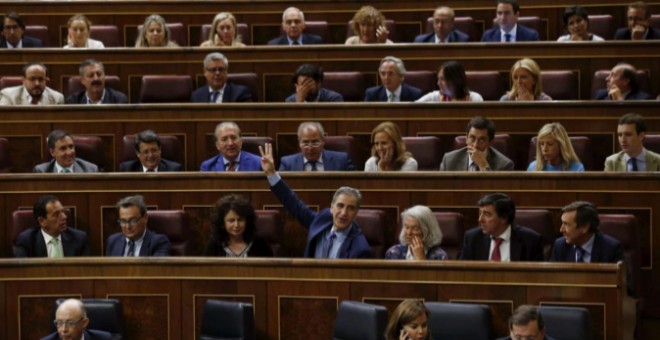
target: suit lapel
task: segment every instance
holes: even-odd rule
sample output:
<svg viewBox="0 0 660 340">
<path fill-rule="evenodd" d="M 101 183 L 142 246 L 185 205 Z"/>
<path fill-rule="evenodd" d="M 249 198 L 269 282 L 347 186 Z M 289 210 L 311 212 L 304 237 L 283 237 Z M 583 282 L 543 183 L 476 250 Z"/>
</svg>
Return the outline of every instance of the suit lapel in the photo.
<svg viewBox="0 0 660 340">
<path fill-rule="evenodd" d="M 140 250 L 139 256 L 143 257 L 145 256 L 149 256 L 150 250 L 150 231 L 147 229 L 144 236 L 142 244 Z"/>
<path fill-rule="evenodd" d="M 513 224 L 511 227 L 510 248 L 510 260 L 513 261 L 520 261 L 522 257 L 521 258 L 522 249 L 522 245 L 520 241 L 517 226 L 516 228 Z"/>
<path fill-rule="evenodd" d="M 591 255 L 591 263 L 595 263 L 602 262 L 602 238 L 598 232 L 594 235 L 594 240 Z"/>
<path fill-rule="evenodd" d="M 466 147 L 465 152 L 461 153 L 460 157 L 457 159 L 458 163 L 457 167 L 455 168 L 466 170 L 468 170 L 469 166 L 468 162 L 469 160 L 467 149 Z"/>
<path fill-rule="evenodd" d="M 75 173 L 83 173 L 84 171 L 82 167 L 80 165 L 77 160 L 75 162 L 74 160 L 73 171 Z"/>
<path fill-rule="evenodd" d="M 326 171 L 330 171 L 334 169 L 335 169 L 334 158 L 325 151 L 323 151 L 322 157 L 324 170 Z"/>
<path fill-rule="evenodd" d="M 483 260 L 488 261 L 490 257 L 490 245 L 491 241 L 489 236 L 480 231 L 480 243 L 481 243 L 478 248 L 479 254 L 476 254 L 476 259 L 480 259 Z"/>
<path fill-rule="evenodd" d="M 74 246 L 72 243 L 72 239 L 70 233 L 68 230 L 61 234 L 63 253 L 64 257 L 69 257 L 74 256 Z"/>
<path fill-rule="evenodd" d="M 294 171 L 304 171 L 304 158 L 302 154 L 303 153 L 301 153 L 296 156 L 292 165 Z"/>
<path fill-rule="evenodd" d="M 40 228 L 37 228 L 36 233 L 36 239 L 35 256 L 40 257 L 47 257 L 48 255 L 44 237 L 42 233 Z"/>
</svg>

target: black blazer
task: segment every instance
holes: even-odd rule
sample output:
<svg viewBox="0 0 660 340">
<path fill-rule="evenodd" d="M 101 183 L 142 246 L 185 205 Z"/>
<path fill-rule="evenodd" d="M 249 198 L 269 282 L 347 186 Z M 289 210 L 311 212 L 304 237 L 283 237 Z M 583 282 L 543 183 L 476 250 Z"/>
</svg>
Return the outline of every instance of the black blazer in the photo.
<svg viewBox="0 0 660 340">
<path fill-rule="evenodd" d="M 448 42 L 467 42 L 471 41 L 471 37 L 467 34 L 457 29 L 453 29 L 450 33 L 448 37 Z M 436 33 L 432 32 L 433 33 L 422 34 L 415 37 L 414 42 L 417 43 L 435 43 L 435 39 Z"/>
<path fill-rule="evenodd" d="M 147 229 L 144 236 L 142 245 L 141 246 L 139 256 L 143 257 L 152 256 L 170 256 L 171 244 L 166 235 L 160 234 Z M 120 232 L 118 232 L 109 236 L 107 241 L 106 256 L 123 256 L 126 242 L 126 237 Z"/>
<path fill-rule="evenodd" d="M 640 90 L 634 92 L 631 91 L 625 98 L 624 100 L 650 100 L 654 99 L 652 96 L 645 92 Z M 610 100 L 608 93 L 609 93 L 608 89 L 599 89 L 594 97 L 594 99 L 599 100 Z"/>
<path fill-rule="evenodd" d="M 252 102 L 253 100 L 252 96 L 249 90 L 244 86 L 227 82 L 223 92 L 223 103 L 230 102 Z M 198 103 L 210 103 L 210 97 L 209 86 L 203 86 L 193 92 L 191 96 L 191 101 Z"/>
<path fill-rule="evenodd" d="M 513 224 L 511 224 L 511 234 L 510 255 L 511 261 L 543 261 L 543 248 L 541 235 L 531 229 Z M 490 246 L 491 238 L 482 232 L 481 228 L 477 227 L 470 230 L 465 233 L 463 246 L 459 259 L 466 260 L 481 260 L 488 261 L 490 254 Z"/>
<path fill-rule="evenodd" d="M 22 39 L 22 44 L 23 48 L 36 48 L 43 47 L 43 42 L 39 39 L 27 36 L 24 35 Z M 0 48 L 7 48 L 8 46 L 6 39 L 4 37 L 0 37 Z"/>
<path fill-rule="evenodd" d="M 185 171 L 182 165 L 176 162 L 171 161 L 163 159 L 162 158 L 158 167 L 158 172 L 168 172 Z M 121 162 L 119 172 L 143 172 L 142 165 L 139 160 L 133 160 L 129 161 Z"/>
<path fill-rule="evenodd" d="M 307 33 L 302 33 L 302 39 L 303 45 L 308 45 L 323 44 L 323 40 L 321 36 L 316 35 Z M 266 44 L 270 45 L 289 45 L 288 41 L 287 36 L 283 35 L 271 40 Z"/>
<path fill-rule="evenodd" d="M 626 26 L 625 28 L 621 28 L 617 30 L 614 36 L 614 40 L 631 40 L 631 32 Z M 655 40 L 660 39 L 660 29 L 652 28 L 654 27 L 649 27 L 649 29 L 648 33 L 646 37 L 646 40 Z"/>
<path fill-rule="evenodd" d="M 364 102 L 386 102 L 388 101 L 386 89 L 383 85 L 373 87 L 366 89 Z M 413 102 L 420 98 L 423 94 L 422 90 L 404 83 L 401 84 L 402 90 L 401 88 L 400 102 Z"/>
<path fill-rule="evenodd" d="M 44 237 L 41 232 L 41 228 L 37 227 L 33 227 L 22 232 L 18 235 L 14 249 L 14 257 L 47 257 L 48 255 Z M 83 231 L 68 227 L 61 235 L 63 254 L 65 257 L 80 256 L 89 256 L 89 251 L 87 234 Z"/>
<path fill-rule="evenodd" d="M 599 231 L 595 233 L 595 235 L 591 258 L 591 263 L 614 263 L 624 260 L 624 253 L 622 244 L 616 239 Z M 561 236 L 555 240 L 552 253 L 548 261 L 555 262 L 575 262 L 575 246 L 565 243 L 565 237 Z"/>
<path fill-rule="evenodd" d="M 128 103 L 127 97 L 124 93 L 105 87 L 105 94 L 102 99 L 102 104 L 124 104 Z M 81 91 L 69 96 L 66 100 L 66 104 L 87 104 L 86 91 Z"/>
</svg>

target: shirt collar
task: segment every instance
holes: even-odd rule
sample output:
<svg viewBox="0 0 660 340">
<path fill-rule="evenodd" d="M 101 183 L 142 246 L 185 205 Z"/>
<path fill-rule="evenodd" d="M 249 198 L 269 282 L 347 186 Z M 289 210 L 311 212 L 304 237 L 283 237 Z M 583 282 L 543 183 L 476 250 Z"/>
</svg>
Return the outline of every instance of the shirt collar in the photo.
<svg viewBox="0 0 660 340">
<path fill-rule="evenodd" d="M 503 239 L 504 242 L 510 242 L 511 236 L 511 225 L 508 225 L 508 226 L 503 233 L 496 237 Z"/>
<path fill-rule="evenodd" d="M 55 162 L 55 172 L 58 173 L 59 173 L 63 170 L 61 169 L 66 169 L 58 164 L 56 160 Z M 73 164 L 72 166 L 65 168 L 68 169 L 71 173 L 75 172 L 73 170 Z"/>
<path fill-rule="evenodd" d="M 6 44 L 7 42 L 7 48 L 20 48 L 24 47 L 22 45 L 22 38 L 21 38 L 16 46 L 13 45 L 7 41 Z"/>
<path fill-rule="evenodd" d="M 143 240 L 146 234 L 147 230 L 147 228 L 145 228 L 143 233 L 140 237 L 139 239 L 134 240 L 135 244 L 141 243 Z M 129 238 L 125 237 L 126 242 L 132 241 Z"/>
<path fill-rule="evenodd" d="M 595 238 L 595 234 L 593 235 L 592 235 L 590 239 L 581 246 L 581 247 L 587 254 L 591 255 L 593 248 Z"/>
<path fill-rule="evenodd" d="M 294 41 L 298 43 L 298 45 L 303 45 L 302 39 L 303 35 L 302 34 L 298 37 L 299 38 L 295 40 L 291 39 L 287 34 L 287 40 L 289 45 L 292 45 Z"/>
<path fill-rule="evenodd" d="M 51 240 L 51 239 L 56 238 L 61 242 L 61 234 L 56 237 L 53 237 L 47 233 L 42 229 L 40 227 L 40 230 L 44 238 L 46 244 L 49 244 Z"/>
<path fill-rule="evenodd" d="M 323 164 L 323 152 L 322 152 L 319 158 L 316 162 L 316 164 Z M 303 164 L 305 164 L 309 163 L 309 160 L 305 157 L 303 155 Z"/>
<path fill-rule="evenodd" d="M 501 27 L 500 29 L 501 33 L 501 41 L 506 41 L 505 38 L 505 34 L 510 34 L 511 36 L 511 42 L 516 42 L 517 26 L 517 22 L 512 29 L 508 32 L 504 31 Z"/>
<path fill-rule="evenodd" d="M 435 43 L 448 43 L 451 32 L 449 33 L 445 39 L 441 39 L 436 35 L 438 34 L 434 34 L 434 39 Z"/>
<path fill-rule="evenodd" d="M 342 230 L 338 230 L 333 227 L 335 226 L 332 227 L 326 236 L 328 240 L 330 236 L 333 232 L 334 232 L 336 236 L 336 240 L 337 242 L 341 242 L 345 240 L 350 232 L 352 228 L 352 224 L 346 228 Z"/>
<path fill-rule="evenodd" d="M 92 102 L 92 101 L 88 95 L 87 91 L 85 91 L 86 103 L 90 105 L 98 105 L 103 103 L 103 98 L 104 98 L 106 93 L 105 89 L 104 89 L 101 97 L 99 101 L 95 103 L 96 102 Z"/>
<path fill-rule="evenodd" d="M 236 158 L 233 162 L 235 163 L 233 164 L 240 164 L 240 160 L 241 152 L 243 151 L 239 151 L 239 153 Z M 224 157 L 224 154 L 222 157 L 223 161 L 223 165 L 227 165 L 228 164 L 232 161 Z"/>
<path fill-rule="evenodd" d="M 646 158 L 646 150 L 644 147 L 642 150 L 637 156 L 633 157 L 624 152 L 624 159 L 626 162 L 626 163 L 630 161 L 630 159 L 634 158 L 637 159 L 638 162 L 645 162 Z"/>
<path fill-rule="evenodd" d="M 386 88 L 385 87 L 387 96 L 389 99 L 390 94 L 393 93 L 400 102 L 401 97 L 402 87 L 402 85 L 398 85 L 400 86 L 393 92 L 390 91 Z"/>
<path fill-rule="evenodd" d="M 217 90 L 218 93 L 219 91 L 219 94 L 221 94 L 225 91 L 224 90 L 227 84 L 225 81 L 225 83 L 221 88 Z M 209 95 L 210 94 L 214 92 L 217 92 L 210 86 L 208 86 L 209 91 Z"/>
<path fill-rule="evenodd" d="M 141 164 L 142 168 L 142 172 L 148 172 L 149 169 L 145 167 L 145 166 Z M 152 172 L 158 172 L 158 166 L 156 166 L 153 170 Z"/>
<path fill-rule="evenodd" d="M 23 84 L 23 102 L 26 103 L 31 104 L 32 98 L 32 97 L 25 86 Z M 38 102 L 37 105 L 43 105 L 44 98 L 45 94 L 45 88 L 43 93 L 42 93 L 41 97 Z"/>
</svg>

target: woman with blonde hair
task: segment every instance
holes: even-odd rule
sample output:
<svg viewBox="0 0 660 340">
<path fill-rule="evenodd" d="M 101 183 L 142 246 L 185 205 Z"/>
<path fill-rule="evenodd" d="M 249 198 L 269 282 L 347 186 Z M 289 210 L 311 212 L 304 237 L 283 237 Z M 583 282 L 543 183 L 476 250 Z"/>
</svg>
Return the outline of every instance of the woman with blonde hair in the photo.
<svg viewBox="0 0 660 340">
<path fill-rule="evenodd" d="M 139 32 L 138 36 L 136 40 L 135 47 L 179 47 L 176 43 L 170 40 L 171 38 L 171 33 L 164 18 L 156 14 L 154 14 L 147 17 Z"/>
<path fill-rule="evenodd" d="M 371 135 L 371 141 L 373 145 L 371 153 L 372 155 L 365 164 L 365 172 L 388 171 L 416 171 L 418 167 L 417 161 L 413 158 L 411 153 L 407 152 L 398 126 L 391 122 L 383 122 L 373 129 Z"/>
<path fill-rule="evenodd" d="M 208 39 L 199 46 L 204 47 L 246 47 L 241 41 L 241 37 L 237 32 L 237 22 L 234 16 L 228 12 L 221 12 L 216 15 L 213 21 Z"/>
<path fill-rule="evenodd" d="M 392 314 L 385 331 L 386 340 L 428 340 L 432 339 L 428 326 L 429 312 L 422 300 L 410 299 L 406 299 L 399 304 Z"/>
<path fill-rule="evenodd" d="M 560 123 L 556 122 L 544 125 L 538 133 L 536 147 L 536 159 L 529 164 L 527 171 L 584 171 L 584 167 L 576 154 L 566 131 Z"/>
<path fill-rule="evenodd" d="M 512 86 L 511 90 L 501 97 L 499 101 L 548 101 L 553 99 L 546 94 L 542 92 L 541 69 L 533 59 L 525 58 L 517 61 L 512 67 L 510 73 Z"/>
<path fill-rule="evenodd" d="M 420 205 L 416 205 L 404 211 L 401 215 L 403 225 L 399 237 L 400 244 L 395 245 L 388 249 L 385 255 L 385 259 L 427 260 L 447 260 L 447 255 L 440 245 L 442 238 L 442 233 L 433 212 L 426 206 Z"/>
<path fill-rule="evenodd" d="M 84 15 L 80 14 L 76 14 L 69 19 L 67 23 L 68 30 L 67 41 L 67 45 L 64 45 L 63 48 L 104 48 L 104 44 L 100 41 L 90 38 L 90 31 L 92 24 L 90 20 Z"/>
<path fill-rule="evenodd" d="M 353 31 L 356 35 L 348 38 L 345 43 L 347 45 L 378 44 L 393 44 L 393 42 L 388 39 L 389 32 L 385 25 L 385 17 L 377 9 L 372 6 L 364 6 L 356 12 L 352 20 L 352 26 Z"/>
</svg>

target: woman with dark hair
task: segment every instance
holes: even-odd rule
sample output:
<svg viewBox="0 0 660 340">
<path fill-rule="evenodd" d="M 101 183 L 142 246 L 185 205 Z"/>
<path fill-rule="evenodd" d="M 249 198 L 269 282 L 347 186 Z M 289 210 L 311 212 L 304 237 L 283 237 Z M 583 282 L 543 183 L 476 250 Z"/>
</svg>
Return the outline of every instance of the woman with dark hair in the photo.
<svg viewBox="0 0 660 340">
<path fill-rule="evenodd" d="M 418 167 L 417 161 L 413 158 L 411 153 L 406 150 L 400 130 L 397 125 L 391 122 L 383 122 L 373 129 L 371 135 L 371 140 L 373 145 L 371 155 L 365 164 L 365 172 L 388 171 L 416 171 Z"/>
<path fill-rule="evenodd" d="M 223 197 L 216 202 L 211 217 L 211 221 L 213 228 L 213 236 L 205 248 L 204 255 L 209 256 L 242 257 L 272 257 L 273 253 L 268 243 L 259 238 L 255 237 L 256 229 L 256 214 L 254 209 L 249 202 L 238 195 L 232 194 Z"/>
<path fill-rule="evenodd" d="M 563 17 L 564 24 L 568 33 L 559 37 L 557 41 L 561 42 L 574 41 L 604 41 L 603 38 L 588 31 L 589 21 L 588 14 L 585 8 L 578 6 L 574 6 L 566 8 Z"/>
<path fill-rule="evenodd" d="M 385 334 L 387 340 L 430 340 L 432 337 L 428 328 L 428 319 L 429 313 L 424 304 L 423 301 L 414 299 L 406 299 L 400 303 L 394 311 L 388 323 Z"/>
<path fill-rule="evenodd" d="M 447 61 L 439 69 L 437 74 L 439 91 L 433 91 L 425 95 L 415 102 L 438 102 L 461 101 L 482 102 L 483 100 L 482 96 L 478 93 L 469 90 L 467 83 L 467 79 L 464 67 L 458 61 Z"/>
</svg>

